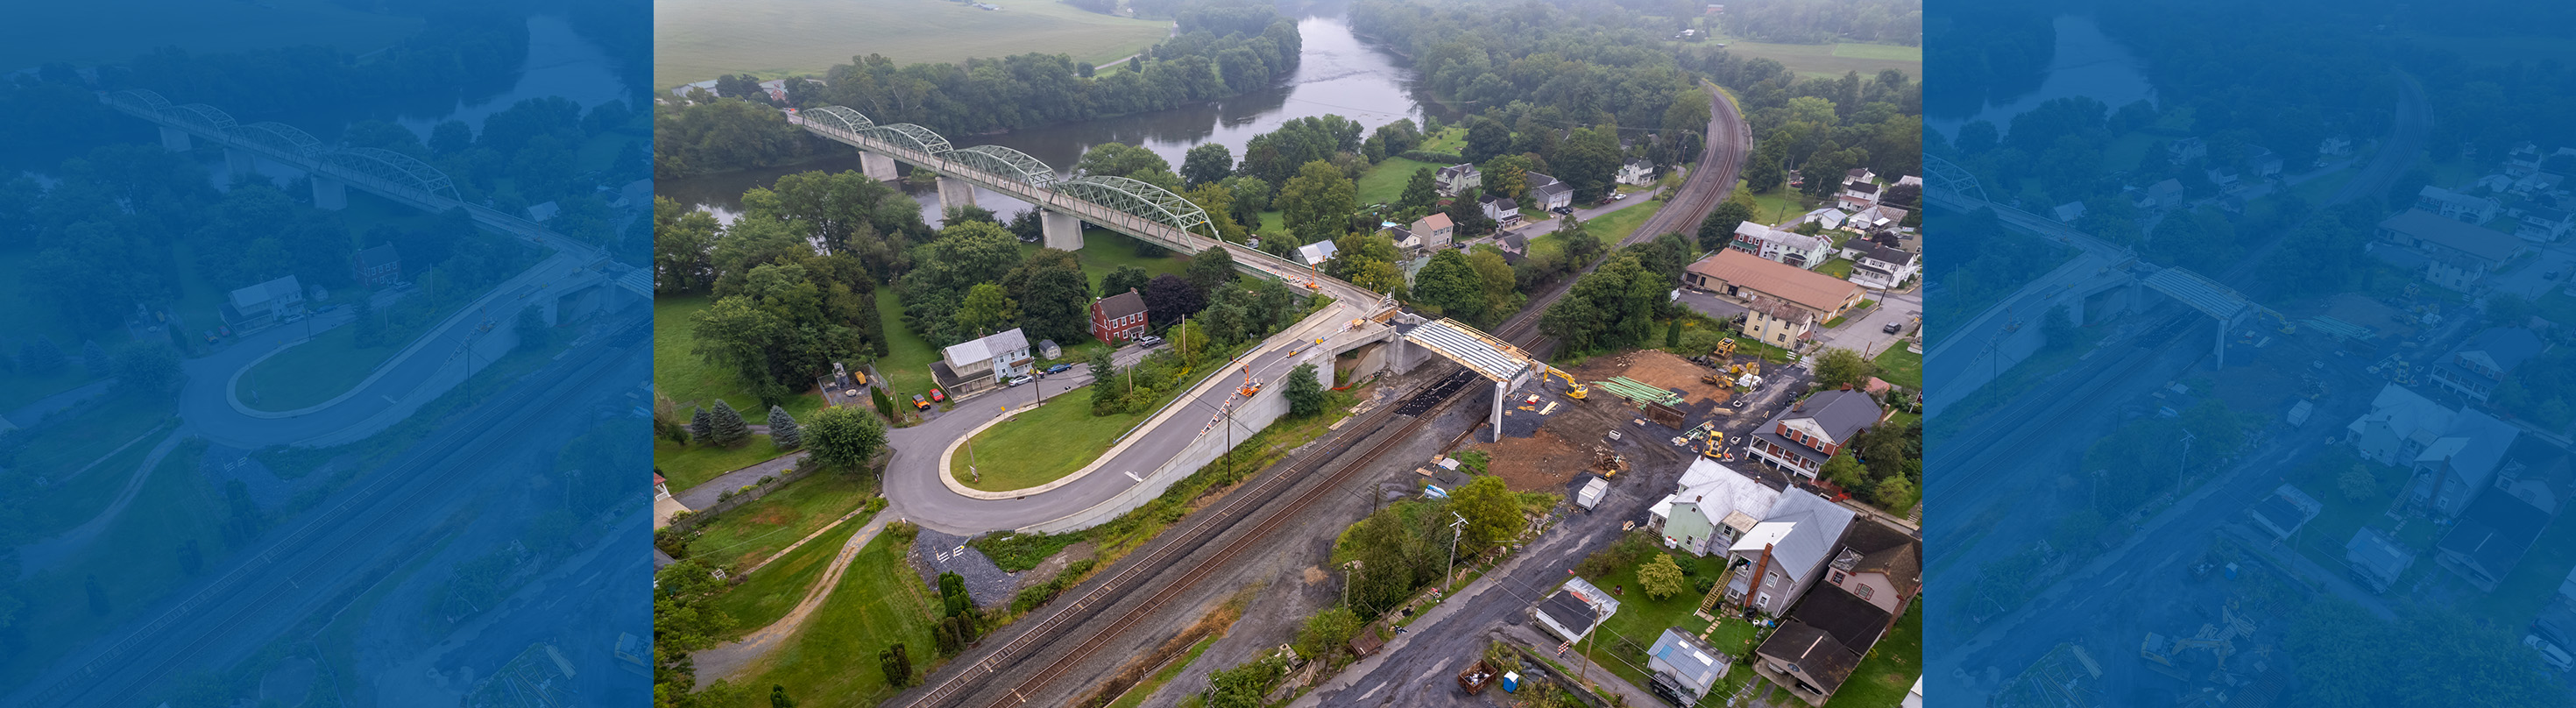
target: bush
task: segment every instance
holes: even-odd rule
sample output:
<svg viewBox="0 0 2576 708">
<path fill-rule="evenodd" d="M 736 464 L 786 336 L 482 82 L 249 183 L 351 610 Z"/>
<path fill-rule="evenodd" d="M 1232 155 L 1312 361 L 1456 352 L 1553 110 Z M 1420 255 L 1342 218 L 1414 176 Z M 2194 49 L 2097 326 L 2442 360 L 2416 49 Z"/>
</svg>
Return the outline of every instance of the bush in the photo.
<svg viewBox="0 0 2576 708">
<path fill-rule="evenodd" d="M 1086 559 L 1071 564 L 1063 571 L 1044 583 L 1024 588 L 1015 596 L 1011 608 L 1014 613 L 1025 613 L 1040 607 L 1077 583 L 1096 566 L 1096 560 Z"/>
<path fill-rule="evenodd" d="M 968 544 L 992 560 L 1004 571 L 1016 573 L 1035 567 L 1067 546 L 1082 540 L 1083 535 L 1078 533 L 1058 534 L 1022 534 L 1008 532 L 975 539 Z"/>
</svg>

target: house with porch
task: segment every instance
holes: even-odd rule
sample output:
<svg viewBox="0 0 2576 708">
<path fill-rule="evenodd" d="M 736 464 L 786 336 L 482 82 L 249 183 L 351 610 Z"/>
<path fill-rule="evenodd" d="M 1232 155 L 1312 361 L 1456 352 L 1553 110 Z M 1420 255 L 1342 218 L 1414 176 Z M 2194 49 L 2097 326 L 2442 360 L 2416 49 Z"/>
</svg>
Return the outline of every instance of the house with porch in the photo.
<svg viewBox="0 0 2576 708">
<path fill-rule="evenodd" d="M 1875 206 L 1880 198 L 1880 187 L 1874 183 L 1865 181 L 1845 182 L 1836 196 L 1836 206 L 1847 211 L 1854 211 Z"/>
<path fill-rule="evenodd" d="M 2502 209 L 2501 203 L 2493 198 L 2476 196 L 2440 187 L 2428 185 L 2419 190 L 2414 209 L 2473 225 L 2483 225 L 2497 217 Z"/>
<path fill-rule="evenodd" d="M 2410 477 L 2402 497 L 2404 502 L 2437 518 L 2454 518 L 2483 490 L 2489 487 L 2507 452 L 2519 436 L 2519 429 L 2476 409 L 2464 409 L 2457 412 L 2449 429 L 2436 438 L 2409 462 Z"/>
<path fill-rule="evenodd" d="M 1853 239 L 1843 250 L 1855 263 L 1847 280 L 1863 287 L 1884 290 L 1892 290 L 1914 277 L 1920 270 L 1919 258 L 1916 254 L 1863 239 Z"/>
<path fill-rule="evenodd" d="M 1786 489 L 1758 524 L 1728 548 L 1728 565 L 1736 571 L 1729 576 L 1725 599 L 1775 617 L 1781 615 L 1824 576 L 1826 566 L 1856 516 L 1855 511 L 1800 488 Z"/>
<path fill-rule="evenodd" d="M 306 300 L 302 286 L 295 276 L 289 275 L 231 291 L 219 307 L 219 315 L 226 325 L 237 332 L 261 329 L 282 322 L 300 320 L 306 313 Z"/>
<path fill-rule="evenodd" d="M 1571 186 L 1551 176 L 1535 172 L 1527 172 L 1525 175 L 1528 195 L 1536 208 L 1549 211 L 1570 206 L 1572 202 L 1572 190 Z"/>
<path fill-rule="evenodd" d="M 1655 176 L 1655 169 L 1651 162 L 1642 158 L 1628 160 L 1618 168 L 1614 178 L 1617 183 L 1635 186 L 1643 186 L 1653 183 Z"/>
<path fill-rule="evenodd" d="M 1030 374 L 1033 363 L 1030 344 L 1021 329 L 1014 328 L 1003 332 L 949 346 L 944 349 L 942 359 L 932 363 L 931 368 L 935 381 L 954 398 L 977 393 L 1004 385 L 1012 378 Z"/>
<path fill-rule="evenodd" d="M 2430 377 L 2434 383 L 2470 399 L 2486 403 L 2497 388 L 2522 365 L 2545 352 L 2548 347 L 2532 330 L 2518 327 L 2488 328 L 2457 347 L 2431 368 Z"/>
<path fill-rule="evenodd" d="M 1819 392 L 1778 413 L 1755 430 L 1748 448 L 1755 458 L 1768 465 L 1811 480 L 1817 478 L 1823 464 L 1847 445 L 1857 433 L 1872 426 L 1884 415 L 1884 411 L 1866 392 L 1846 389 Z"/>
<path fill-rule="evenodd" d="M 2385 592 L 2415 563 L 2416 553 L 2398 544 L 2383 532 L 2369 527 L 2363 527 L 2347 542 L 2344 562 L 2353 574 L 2375 592 Z"/>
<path fill-rule="evenodd" d="M 1835 586 L 1820 585 L 1806 595 L 1756 651 L 1756 671 L 1811 706 L 1823 706 L 1847 682 L 1874 645 L 1893 627 L 1896 618 L 1873 604 Z"/>
<path fill-rule="evenodd" d="M 1667 547 L 1702 556 L 1723 552 L 1745 534 L 1777 503 L 1780 491 L 1711 459 L 1699 456 L 1685 471 L 1674 492 L 1650 507 L 1650 524 L 1659 530 Z"/>
</svg>

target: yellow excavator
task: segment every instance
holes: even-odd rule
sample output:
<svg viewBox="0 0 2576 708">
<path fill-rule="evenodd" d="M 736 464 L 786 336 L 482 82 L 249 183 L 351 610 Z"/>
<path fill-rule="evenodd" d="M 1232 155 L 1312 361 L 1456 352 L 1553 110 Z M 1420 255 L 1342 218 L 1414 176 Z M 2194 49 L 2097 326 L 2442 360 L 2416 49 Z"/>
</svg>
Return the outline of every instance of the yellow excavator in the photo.
<svg viewBox="0 0 2576 708">
<path fill-rule="evenodd" d="M 1731 336 L 1722 340 L 1716 348 L 1712 350 L 1711 355 L 1722 362 L 1730 358 L 1736 353 L 1737 343 Z"/>
<path fill-rule="evenodd" d="M 1574 379 L 1571 375 L 1544 362 L 1533 359 L 1530 364 L 1539 370 L 1543 378 L 1550 376 L 1563 380 L 1569 388 L 1566 394 L 1569 399 L 1584 400 L 1588 394 L 1588 387 Z"/>
</svg>

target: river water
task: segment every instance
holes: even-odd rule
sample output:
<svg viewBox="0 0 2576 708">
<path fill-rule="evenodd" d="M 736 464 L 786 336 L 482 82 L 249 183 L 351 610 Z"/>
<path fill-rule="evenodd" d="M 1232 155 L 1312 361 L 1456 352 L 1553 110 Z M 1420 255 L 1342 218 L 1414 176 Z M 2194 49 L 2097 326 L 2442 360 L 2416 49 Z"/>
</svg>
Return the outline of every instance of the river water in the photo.
<svg viewBox="0 0 2576 708">
<path fill-rule="evenodd" d="M 1338 6 L 1321 15 L 1300 18 L 1302 51 L 1299 65 L 1272 87 L 1229 98 L 1160 111 L 978 136 L 947 136 L 956 147 L 990 144 L 1018 149 L 1066 173 L 1089 147 L 1108 142 L 1141 145 L 1164 157 L 1177 172 L 1186 150 L 1209 141 L 1227 145 L 1239 161 L 1248 140 L 1297 118 L 1337 113 L 1370 129 L 1408 117 L 1420 122 L 1428 98 L 1413 86 L 1402 57 L 1364 43 L 1351 29 Z M 752 187 L 767 187 L 782 175 L 817 170 L 836 172 L 860 169 L 854 150 L 839 155 L 790 166 L 739 171 L 656 181 L 656 194 L 709 211 L 728 223 L 740 210 L 740 195 Z M 1027 208 L 1027 204 L 987 190 L 976 189 L 976 204 L 1006 217 Z M 941 216 L 935 189 L 904 186 L 921 204 L 925 220 L 937 225 Z"/>
<path fill-rule="evenodd" d="M 2154 92 L 2145 75 L 2143 61 L 2129 51 L 2125 45 L 2103 33 L 2093 16 L 2068 14 L 2054 18 L 2055 40 L 2052 62 L 2039 88 L 2001 103 L 1986 103 L 1974 116 L 1927 117 L 1926 126 L 1945 135 L 1955 135 L 1958 127 L 1972 120 L 1990 121 L 2002 132 L 2009 132 L 2012 118 L 2050 100 L 2074 96 L 2090 96 L 2114 110 L 2138 100 L 2154 101 Z"/>
</svg>

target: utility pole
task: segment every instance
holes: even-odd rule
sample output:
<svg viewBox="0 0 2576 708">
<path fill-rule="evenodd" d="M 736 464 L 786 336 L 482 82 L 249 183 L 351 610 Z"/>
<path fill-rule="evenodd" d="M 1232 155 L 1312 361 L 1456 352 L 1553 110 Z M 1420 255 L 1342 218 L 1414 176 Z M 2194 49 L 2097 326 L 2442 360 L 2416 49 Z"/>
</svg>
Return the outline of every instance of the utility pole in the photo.
<svg viewBox="0 0 2576 708">
<path fill-rule="evenodd" d="M 1454 589 L 1454 566 L 1456 550 L 1460 531 L 1467 522 L 1463 517 L 1452 511 L 1454 521 L 1449 525 L 1453 532 L 1450 552 L 1448 576 L 1444 578 L 1444 594 Z"/>
<path fill-rule="evenodd" d="M 2176 503 L 2180 501 L 2182 483 L 2185 469 L 2187 469 L 2187 459 L 2194 436 L 2189 430 L 2184 430 L 2185 434 L 2182 440 L 2183 450 L 2177 461 L 2177 478 L 2175 484 Z"/>
</svg>

